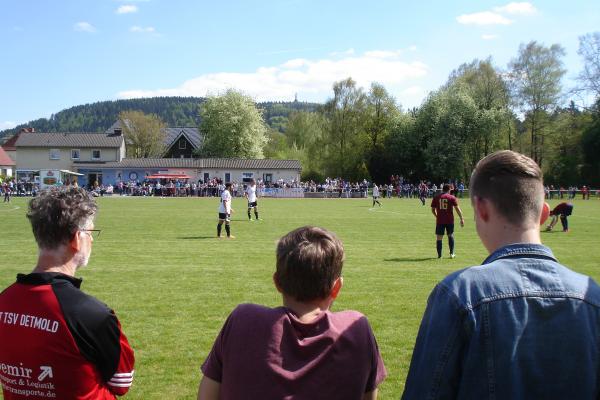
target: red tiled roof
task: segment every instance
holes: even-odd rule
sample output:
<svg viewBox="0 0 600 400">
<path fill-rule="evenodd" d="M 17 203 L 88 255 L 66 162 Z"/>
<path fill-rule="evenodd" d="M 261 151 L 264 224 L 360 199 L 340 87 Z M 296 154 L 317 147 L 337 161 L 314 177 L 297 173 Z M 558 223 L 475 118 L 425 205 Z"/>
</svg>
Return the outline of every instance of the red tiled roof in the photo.
<svg viewBox="0 0 600 400">
<path fill-rule="evenodd" d="M 2 147 L 0 147 L 0 166 L 15 166 L 15 162 L 11 159 Z"/>
<path fill-rule="evenodd" d="M 15 145 L 20 135 L 20 132 L 19 132 L 6 141 L 1 147 L 5 150 L 8 151 L 16 151 L 16 147 Z"/>
</svg>

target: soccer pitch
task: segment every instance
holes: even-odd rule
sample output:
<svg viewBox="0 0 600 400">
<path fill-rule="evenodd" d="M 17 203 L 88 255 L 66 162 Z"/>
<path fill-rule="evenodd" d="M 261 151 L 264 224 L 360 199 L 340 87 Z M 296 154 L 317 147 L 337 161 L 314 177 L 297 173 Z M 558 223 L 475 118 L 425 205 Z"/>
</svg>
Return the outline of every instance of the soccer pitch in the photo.
<svg viewBox="0 0 600 400">
<path fill-rule="evenodd" d="M 335 232 L 345 244 L 346 256 L 343 272 L 344 286 L 333 310 L 354 309 L 365 314 L 371 323 L 386 365 L 388 377 L 380 387 L 380 399 L 397 399 L 402 392 L 417 331 L 429 292 L 437 282 L 450 272 L 481 263 L 487 254 L 476 235 L 469 199 L 458 199 L 467 223 L 464 228 L 455 227 L 457 258 L 449 259 L 446 238 L 444 242 L 444 257 L 438 261 L 435 251 L 434 220 L 428 204 L 424 206 L 416 199 L 382 199 L 383 208 L 371 208 L 371 199 L 258 199 L 261 221 L 251 222 L 247 220 L 245 199 L 233 199 L 232 233 L 237 239 L 216 239 L 218 198 L 145 198 L 113 197 L 98 199 L 100 210 L 95 226 L 103 231 L 94 244 L 90 264 L 77 273 L 85 279 L 81 289 L 106 303 L 115 310 L 136 354 L 136 372 L 133 386 L 125 399 L 194 399 L 201 375 L 199 369 L 228 314 L 238 303 L 249 302 L 278 307 L 281 300 L 272 283 L 277 239 L 294 228 L 305 225 L 318 225 Z M 562 263 L 599 281 L 600 275 L 597 253 L 600 242 L 600 201 L 595 198 L 588 201 L 574 200 L 574 213 L 569 219 L 571 232 L 562 234 L 559 223 L 552 233 L 542 233 L 542 241 L 551 248 Z M 13 198 L 11 202 L 0 206 L 0 286 L 4 288 L 14 282 L 16 273 L 29 273 L 36 263 L 37 249 L 25 214 L 29 198 Z M 552 200 L 551 208 L 560 201 Z"/>
</svg>

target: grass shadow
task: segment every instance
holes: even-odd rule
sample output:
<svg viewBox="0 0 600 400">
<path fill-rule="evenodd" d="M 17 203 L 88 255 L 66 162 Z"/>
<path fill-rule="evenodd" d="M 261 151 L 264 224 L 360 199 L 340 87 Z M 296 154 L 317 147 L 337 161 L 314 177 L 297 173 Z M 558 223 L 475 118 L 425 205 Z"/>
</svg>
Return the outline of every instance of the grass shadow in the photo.
<svg viewBox="0 0 600 400">
<path fill-rule="evenodd" d="M 177 237 L 177 239 L 188 240 L 198 240 L 213 239 L 217 237 L 215 236 L 186 236 L 182 237 Z"/>
<path fill-rule="evenodd" d="M 383 260 L 383 261 L 388 262 L 418 262 L 425 261 L 434 260 L 437 258 L 433 257 L 423 257 L 419 258 L 409 257 L 400 257 L 398 258 L 388 258 Z"/>
</svg>

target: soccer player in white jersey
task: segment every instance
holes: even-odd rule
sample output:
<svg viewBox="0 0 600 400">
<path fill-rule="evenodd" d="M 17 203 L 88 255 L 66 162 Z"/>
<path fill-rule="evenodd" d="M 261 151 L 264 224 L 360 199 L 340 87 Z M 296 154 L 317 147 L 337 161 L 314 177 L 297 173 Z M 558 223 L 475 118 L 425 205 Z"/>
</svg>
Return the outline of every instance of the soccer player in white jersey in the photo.
<svg viewBox="0 0 600 400">
<path fill-rule="evenodd" d="M 221 194 L 221 199 L 219 207 L 219 221 L 217 227 L 217 237 L 220 238 L 223 223 L 225 223 L 225 227 L 227 238 L 233 239 L 235 237 L 231 235 L 230 226 L 230 216 L 233 211 L 231 207 L 232 196 L 231 195 L 231 183 L 226 183 L 225 188 Z"/>
<path fill-rule="evenodd" d="M 247 215 L 249 220 L 252 221 L 251 214 L 251 210 L 254 209 L 255 220 L 259 220 L 258 210 L 257 206 L 257 202 L 256 183 L 254 179 L 252 179 L 247 186 L 244 194 L 247 199 L 248 203 Z"/>
<path fill-rule="evenodd" d="M 372 194 L 373 198 L 373 204 L 372 206 L 374 207 L 376 203 L 381 207 L 381 203 L 379 202 L 380 190 L 376 183 L 374 183 L 373 186 L 373 190 Z"/>
</svg>

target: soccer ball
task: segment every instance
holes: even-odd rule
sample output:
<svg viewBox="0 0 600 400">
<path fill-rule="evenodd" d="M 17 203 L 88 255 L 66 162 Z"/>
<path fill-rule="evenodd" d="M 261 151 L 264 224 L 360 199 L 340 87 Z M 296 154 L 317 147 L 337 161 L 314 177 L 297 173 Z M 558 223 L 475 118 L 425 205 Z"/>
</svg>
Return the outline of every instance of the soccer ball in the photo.
<svg viewBox="0 0 600 400">
<path fill-rule="evenodd" d="M 547 202 L 544 202 L 540 219 L 540 225 L 543 225 L 548 218 L 550 213 L 550 208 Z"/>
</svg>

